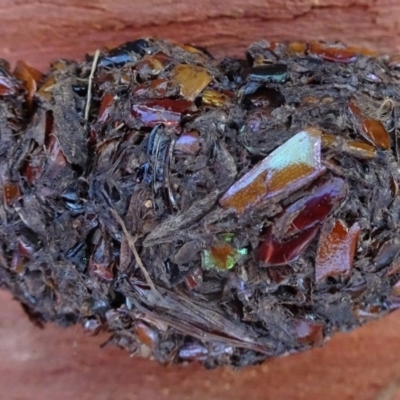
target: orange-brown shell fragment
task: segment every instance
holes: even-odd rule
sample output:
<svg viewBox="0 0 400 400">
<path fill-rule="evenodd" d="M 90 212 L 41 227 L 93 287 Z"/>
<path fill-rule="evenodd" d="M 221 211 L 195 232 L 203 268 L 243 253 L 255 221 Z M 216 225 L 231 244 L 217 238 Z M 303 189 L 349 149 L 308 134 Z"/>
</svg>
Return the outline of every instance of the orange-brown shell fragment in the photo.
<svg viewBox="0 0 400 400">
<path fill-rule="evenodd" d="M 340 136 L 328 134 L 324 134 L 322 137 L 322 148 L 328 148 L 337 150 L 351 155 L 357 158 L 364 159 L 370 159 L 375 157 L 377 153 L 376 148 L 363 142 L 354 140 L 347 140 Z"/>
<path fill-rule="evenodd" d="M 318 282 L 328 277 L 340 275 L 348 276 L 350 274 L 353 263 L 355 252 L 360 231 L 360 227 L 358 223 L 355 223 L 349 230 L 342 220 L 336 220 L 330 231 L 321 235 L 317 252 L 315 270 L 315 279 Z"/>
<path fill-rule="evenodd" d="M 52 88 L 53 90 L 55 83 L 56 85 L 56 80 L 54 76 L 45 79 L 43 83 L 41 84 L 36 93 L 36 95 L 48 101 L 50 101 L 52 97 Z"/>
<path fill-rule="evenodd" d="M 229 96 L 223 93 L 218 92 L 214 90 L 204 90 L 202 97 L 202 104 L 207 105 L 218 107 L 221 107 L 230 100 Z"/>
<path fill-rule="evenodd" d="M 29 104 L 37 90 L 37 84 L 42 80 L 43 76 L 41 72 L 31 67 L 23 61 L 18 61 L 16 67 L 14 71 L 14 76 L 22 82 L 23 82 L 25 88 L 27 92 L 27 98 Z"/>
<path fill-rule="evenodd" d="M 321 163 L 321 131 L 310 127 L 309 129 L 299 132 L 269 155 L 234 184 L 230 188 L 223 196 L 220 200 L 221 207 L 234 209 L 237 214 L 241 214 L 248 208 L 254 205 L 264 199 L 270 198 L 285 192 L 289 194 L 308 184 L 325 171 L 325 167 Z"/>
<path fill-rule="evenodd" d="M 136 64 L 135 68 L 141 76 L 142 74 L 146 75 L 148 74 L 151 75 L 157 75 L 161 73 L 173 60 L 167 55 L 161 52 L 147 57 L 146 57 L 141 60 Z"/>
<path fill-rule="evenodd" d="M 326 45 L 318 42 L 314 42 L 309 44 L 309 54 L 316 56 L 324 60 L 328 61 L 344 63 L 350 63 L 355 62 L 357 58 L 356 54 L 353 50 L 336 46 Z"/>
<path fill-rule="evenodd" d="M 113 94 L 107 93 L 103 96 L 100 106 L 98 114 L 98 121 L 101 122 L 106 122 L 109 116 L 110 112 L 110 106 L 114 98 Z"/>
<path fill-rule="evenodd" d="M 377 57 L 379 56 L 379 52 L 368 48 L 362 47 L 357 47 L 349 46 L 351 47 L 347 47 L 347 51 L 356 53 L 357 54 L 370 57 Z"/>
<path fill-rule="evenodd" d="M 376 151 L 373 147 L 369 145 L 359 141 L 350 140 L 346 142 L 344 147 L 344 151 L 354 156 L 355 157 L 363 159 L 370 159 L 375 157 L 376 155 Z"/>
<path fill-rule="evenodd" d="M 142 321 L 137 321 L 134 326 L 134 330 L 137 336 L 137 337 L 142 344 L 144 344 L 149 347 L 152 347 L 156 345 L 159 339 L 156 330 L 150 327 Z"/>
<path fill-rule="evenodd" d="M 306 52 L 307 48 L 307 44 L 304 42 L 298 41 L 300 42 L 290 42 L 288 45 L 288 49 L 290 53 L 294 53 L 303 54 Z"/>
<path fill-rule="evenodd" d="M 13 204 L 21 195 L 20 189 L 17 183 L 9 182 L 7 184 L 6 182 L 3 188 L 3 195 L 4 203 L 9 206 L 13 205 Z"/>
<path fill-rule="evenodd" d="M 391 142 L 390 137 L 387 131 L 381 122 L 368 117 L 362 114 L 360 109 L 352 99 L 349 104 L 349 108 L 351 112 L 357 121 L 360 125 L 360 132 L 366 140 L 377 146 L 379 148 L 383 150 L 389 150 L 391 146 Z"/>
<path fill-rule="evenodd" d="M 185 64 L 180 64 L 175 66 L 173 70 L 173 81 L 180 86 L 180 92 L 183 97 L 187 100 L 194 100 L 200 93 L 212 80 L 212 76 L 208 73 L 206 68 L 198 66 L 189 65 Z"/>
</svg>

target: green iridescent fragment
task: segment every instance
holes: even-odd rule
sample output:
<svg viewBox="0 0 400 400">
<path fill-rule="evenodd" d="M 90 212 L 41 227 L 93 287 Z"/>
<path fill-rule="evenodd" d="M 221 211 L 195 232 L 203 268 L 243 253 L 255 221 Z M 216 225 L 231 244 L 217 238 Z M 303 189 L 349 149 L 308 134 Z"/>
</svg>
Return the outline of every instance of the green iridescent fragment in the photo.
<svg viewBox="0 0 400 400">
<path fill-rule="evenodd" d="M 214 269 L 223 270 L 228 270 L 233 268 L 240 259 L 244 256 L 248 254 L 248 250 L 245 248 L 238 249 L 234 249 L 230 244 L 226 243 L 222 243 L 217 245 L 212 246 L 210 250 L 203 250 L 202 255 L 202 263 L 203 269 L 208 270 Z"/>
</svg>

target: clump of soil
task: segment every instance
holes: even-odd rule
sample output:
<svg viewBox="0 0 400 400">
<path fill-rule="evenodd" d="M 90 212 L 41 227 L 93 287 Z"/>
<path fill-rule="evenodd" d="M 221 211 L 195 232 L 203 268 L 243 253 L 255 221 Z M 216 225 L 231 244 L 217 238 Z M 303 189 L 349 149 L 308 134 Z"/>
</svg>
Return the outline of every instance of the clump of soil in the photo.
<svg viewBox="0 0 400 400">
<path fill-rule="evenodd" d="M 151 357 L 165 364 L 198 360 L 208 367 L 223 365 L 240 366 L 259 363 L 268 358 L 320 345 L 336 331 L 347 331 L 400 306 L 399 171 L 398 131 L 400 111 L 400 58 L 376 55 L 366 50 L 325 43 L 275 43 L 262 41 L 252 44 L 243 59 L 214 60 L 205 49 L 142 38 L 111 50 L 98 51 L 83 62 L 57 60 L 44 75 L 20 61 L 12 73 L 5 61 L 0 64 L 0 285 L 12 292 L 35 323 L 82 324 L 88 332 L 110 331 L 110 341 L 134 354 Z"/>
</svg>

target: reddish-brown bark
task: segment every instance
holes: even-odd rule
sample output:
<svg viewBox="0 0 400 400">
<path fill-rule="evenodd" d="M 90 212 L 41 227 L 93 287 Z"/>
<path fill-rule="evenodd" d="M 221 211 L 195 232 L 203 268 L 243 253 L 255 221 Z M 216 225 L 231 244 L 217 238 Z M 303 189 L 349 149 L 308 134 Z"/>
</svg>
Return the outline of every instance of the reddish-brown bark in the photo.
<svg viewBox="0 0 400 400">
<path fill-rule="evenodd" d="M 263 365 L 244 369 L 236 372 L 226 369 L 207 371 L 195 364 L 184 367 L 165 367 L 145 359 L 131 359 L 126 352 L 110 346 L 100 350 L 99 345 L 107 340 L 106 333 L 96 337 L 85 337 L 81 329 L 74 327 L 64 330 L 49 324 L 43 331 L 31 324 L 23 313 L 19 305 L 5 292 L 0 291 L 0 382 L 1 398 L 16 400 L 68 400 L 72 399 L 89 400 L 141 400 L 146 399 L 201 400 L 205 399 L 234 400 L 248 399 L 255 400 L 297 400 L 301 399 L 314 400 L 326 399 L 333 400 L 396 400 L 400 394 L 396 384 L 400 377 L 400 316 L 398 312 L 377 322 L 373 322 L 349 334 L 339 334 L 324 347 L 300 354 L 273 360 Z M 390 394 L 385 398 L 381 392 L 385 390 Z"/>
<path fill-rule="evenodd" d="M 400 51 L 400 26 L 397 19 L 400 14 L 400 3 L 396 0 L 239 0 L 224 1 L 206 0 L 195 1 L 187 0 L 135 0 L 3 0 L 0 5 L 0 56 L 12 60 L 23 59 L 35 66 L 45 68 L 50 61 L 60 57 L 82 58 L 84 54 L 104 45 L 114 45 L 139 36 L 156 36 L 182 42 L 191 42 L 206 46 L 217 56 L 240 54 L 250 42 L 261 38 L 276 39 L 313 39 L 340 40 L 352 45 L 366 46 L 384 52 Z"/>
</svg>

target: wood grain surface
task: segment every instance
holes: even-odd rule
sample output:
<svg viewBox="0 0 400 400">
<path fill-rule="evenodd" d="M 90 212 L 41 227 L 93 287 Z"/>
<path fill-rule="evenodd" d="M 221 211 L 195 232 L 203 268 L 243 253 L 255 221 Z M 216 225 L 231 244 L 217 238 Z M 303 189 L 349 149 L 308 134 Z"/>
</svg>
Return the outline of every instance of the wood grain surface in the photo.
<svg viewBox="0 0 400 400">
<path fill-rule="evenodd" d="M 98 348 L 107 338 L 106 333 L 94 338 L 85 336 L 79 327 L 63 330 L 50 324 L 42 331 L 30 323 L 17 303 L 5 292 L 0 291 L 0 398 L 7 400 L 87 400 L 145 400 L 149 399 L 198 400 L 259 400 L 337 399 L 344 400 L 400 400 L 400 311 L 348 334 L 339 334 L 324 347 L 301 354 L 269 361 L 263 365 L 236 372 L 225 369 L 207 371 L 198 365 L 183 367 L 164 367 L 147 360 L 130 358 L 128 354 L 113 347 Z M 400 0 L 236 0 L 226 1 L 192 0 L 0 0 L 0 56 L 14 62 L 20 58 L 41 69 L 57 58 L 82 58 L 84 54 L 104 46 L 111 46 L 142 36 L 156 36 L 180 42 L 189 42 L 207 47 L 218 57 L 225 55 L 240 55 L 250 42 L 259 39 L 306 39 L 339 40 L 355 46 L 366 46 L 382 52 L 400 52 Z"/>
<path fill-rule="evenodd" d="M 275 39 L 305 39 L 340 40 L 351 45 L 365 46 L 384 52 L 400 51 L 400 1 L 396 0 L 220 0 L 72 0 L 0 0 L 0 56 L 12 60 L 22 59 L 39 68 L 45 68 L 50 61 L 59 58 L 82 58 L 86 52 L 92 52 L 105 45 L 113 45 L 142 36 L 155 36 L 182 42 L 191 42 L 208 47 L 216 56 L 229 55 L 240 55 L 251 42 L 262 38 Z"/>
<path fill-rule="evenodd" d="M 398 400 L 400 395 L 398 384 L 400 377 L 400 312 L 395 313 L 379 321 L 373 322 L 349 334 L 338 334 L 324 347 L 300 354 L 272 360 L 262 365 L 237 371 L 222 368 L 217 370 L 208 371 L 195 364 L 184 367 L 164 367 L 150 360 L 131 358 L 126 352 L 110 346 L 100 349 L 99 345 L 106 341 L 108 336 L 104 334 L 94 337 L 86 337 L 78 326 L 64 330 L 50 324 L 43 330 L 32 325 L 24 315 L 18 303 L 12 300 L 8 293 L 0 291 L 0 398 L 6 400 L 159 400 L 301 400 Z"/>
</svg>

